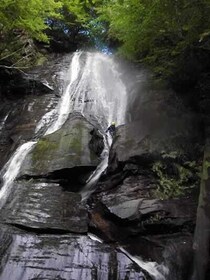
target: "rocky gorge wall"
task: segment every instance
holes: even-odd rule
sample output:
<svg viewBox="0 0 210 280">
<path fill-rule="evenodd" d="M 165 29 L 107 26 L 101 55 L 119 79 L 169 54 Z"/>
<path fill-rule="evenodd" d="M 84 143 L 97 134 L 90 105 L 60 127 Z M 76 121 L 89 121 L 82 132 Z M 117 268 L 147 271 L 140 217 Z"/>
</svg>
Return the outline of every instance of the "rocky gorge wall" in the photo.
<svg viewBox="0 0 210 280">
<path fill-rule="evenodd" d="M 110 151 L 108 167 L 101 177 L 87 201 L 82 201 L 81 193 L 88 177 L 101 161 L 100 155 L 103 148 L 103 137 L 97 131 L 101 129 L 95 123 L 85 119 L 81 114 L 71 113 L 62 128 L 46 136 L 42 130 L 37 136 L 35 131 L 36 125 L 44 114 L 54 108 L 59 101 L 60 91 L 56 87 L 52 88 L 43 82 L 47 69 L 41 74 L 42 80 L 33 75 L 26 78 L 18 73 L 13 73 L 1 83 L 1 95 L 2 101 L 0 109 L 1 123 L 1 168 L 5 164 L 18 146 L 25 141 L 34 140 L 38 141 L 23 162 L 12 191 L 0 212 L 1 229 L 0 234 L 1 241 L 4 245 L 1 249 L 1 266 L 0 279 L 42 279 L 47 276 L 51 279 L 96 279 L 138 279 L 142 268 L 147 279 L 162 279 L 183 280 L 190 276 L 193 259 L 193 236 L 195 225 L 199 191 L 199 169 L 202 163 L 203 139 L 201 134 L 199 117 L 182 103 L 180 99 L 168 90 L 156 89 L 145 80 L 142 84 L 142 77 L 136 78 L 141 86 L 129 101 L 127 122 L 117 128 Z M 149 275 L 146 268 L 137 266 L 128 256 L 118 249 L 122 247 L 130 254 L 141 258 L 146 262 L 154 262 L 158 264 L 154 274 Z M 106 242 L 102 244 L 89 238 L 87 233 L 93 233 Z M 16 94 L 16 84 L 22 93 L 24 88 L 24 94 Z M 16 276 L 10 277 L 10 270 L 17 271 Z M 56 71 L 52 68 L 49 76 L 54 77 Z M 165 265 L 170 271 L 164 270 L 161 264 Z"/>
</svg>

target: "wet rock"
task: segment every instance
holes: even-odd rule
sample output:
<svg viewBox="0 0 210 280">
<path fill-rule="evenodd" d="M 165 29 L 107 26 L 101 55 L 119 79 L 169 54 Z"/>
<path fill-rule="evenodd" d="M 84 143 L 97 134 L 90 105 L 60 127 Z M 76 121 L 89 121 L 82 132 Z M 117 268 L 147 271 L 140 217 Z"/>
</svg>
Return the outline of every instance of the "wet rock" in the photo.
<svg viewBox="0 0 210 280">
<path fill-rule="evenodd" d="M 0 217 L 5 223 L 12 224 L 29 231 L 50 233 L 75 232 L 82 233 L 87 232 L 88 220 L 86 208 L 81 204 L 81 197 L 79 194 L 68 192 L 64 192 L 62 188 L 56 183 L 50 183 L 29 181 L 27 182 L 16 183 L 14 190 L 10 195 L 1 213 Z"/>
<path fill-rule="evenodd" d="M 105 188 L 105 189 L 95 193 L 93 198 L 95 202 L 100 200 L 108 210 L 127 224 L 131 233 L 135 227 L 137 231 L 146 232 L 155 234 L 167 232 L 177 232 L 183 229 L 192 232 L 195 224 L 196 211 L 197 207 L 197 191 L 195 190 L 190 193 L 186 193 L 186 195 L 182 197 L 171 199 L 167 199 L 163 200 L 155 198 L 154 193 L 156 188 L 154 183 L 148 177 L 141 175 L 136 176 L 130 176 L 124 179 L 119 185 L 114 188 L 110 189 Z M 133 225 L 129 225 L 128 221 L 133 221 Z M 129 233 L 129 229 L 127 233 Z"/>
<path fill-rule="evenodd" d="M 5 230 L 2 229 L 5 227 L 1 226 L 0 235 L 0 244 L 1 242 L 0 251 L 0 259 L 3 265 L 2 259 L 3 261 L 4 256 L 8 254 L 7 253 L 12 242 L 12 237 L 10 233 Z"/>
<path fill-rule="evenodd" d="M 130 253 L 137 256 L 140 255 L 145 260 L 152 260 L 160 264 L 164 264 L 168 271 L 167 275 L 165 279 L 177 280 L 178 279 L 187 279 L 189 274 L 192 261 L 192 234 L 186 233 L 177 233 L 175 234 L 169 234 L 140 236 L 132 236 L 132 238 L 127 239 L 126 244 L 122 246 Z"/>
<path fill-rule="evenodd" d="M 135 219 L 135 218 L 139 219 L 140 217 L 139 206 L 142 201 L 142 199 L 138 199 L 134 200 L 129 200 L 120 204 L 119 204 L 109 207 L 109 210 L 114 214 L 119 217 L 123 219 Z"/>
<path fill-rule="evenodd" d="M 118 127 L 116 132 L 116 136 L 110 152 L 109 165 L 108 172 L 116 172 L 117 169 L 122 168 L 126 165 L 125 169 L 133 171 L 138 170 L 139 166 L 146 167 L 150 164 L 157 160 L 161 159 L 161 154 L 169 155 L 172 151 L 176 151 L 176 154 L 191 154 L 193 157 L 191 148 L 195 139 L 191 139 L 190 128 L 184 132 L 182 127 L 178 132 L 175 126 L 171 123 L 171 127 L 167 128 L 161 124 L 153 123 L 145 123 L 142 119 L 134 122 Z M 129 164 L 134 164 L 132 165 L 129 168 Z"/>
<path fill-rule="evenodd" d="M 138 279 L 140 274 L 140 268 L 134 263 L 123 253 L 115 250 L 115 247 L 106 244 L 102 244 L 97 241 L 92 240 L 86 236 L 66 234 L 67 235 L 40 235 L 28 234 L 21 232 L 16 232 L 13 230 L 9 235 L 12 242 L 8 250 L 1 258 L 0 280 L 10 279 L 17 280 L 42 279 L 49 279 L 53 280 L 60 279 L 64 280 L 75 279 L 101 279 L 105 280 L 112 279 L 118 279 L 125 280 Z M 1 239 L 1 245 L 3 240 Z"/>
</svg>

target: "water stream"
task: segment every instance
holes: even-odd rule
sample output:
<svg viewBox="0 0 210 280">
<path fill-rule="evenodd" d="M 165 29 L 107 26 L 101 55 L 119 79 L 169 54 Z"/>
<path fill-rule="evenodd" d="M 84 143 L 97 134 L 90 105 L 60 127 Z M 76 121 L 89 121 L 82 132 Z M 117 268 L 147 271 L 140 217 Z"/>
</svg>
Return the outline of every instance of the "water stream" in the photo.
<svg viewBox="0 0 210 280">
<path fill-rule="evenodd" d="M 56 109 L 46 114 L 39 123 L 36 130 L 37 133 L 46 123 L 50 124 L 44 135 L 53 133 L 61 127 L 67 119 L 70 113 L 75 112 L 81 113 L 85 118 L 91 122 L 96 119 L 104 136 L 104 149 L 101 155 L 102 161 L 88 180 L 87 184 L 81 193 L 83 201 L 88 198 L 88 197 L 94 189 L 95 184 L 107 167 L 108 163 L 109 148 L 110 148 L 112 142 L 112 138 L 109 133 L 105 133 L 107 126 L 114 120 L 118 126 L 126 122 L 127 91 L 126 87 L 121 79 L 119 70 L 113 58 L 100 53 L 92 53 L 76 52 L 72 58 L 70 66 L 66 73 L 61 73 L 65 82 L 64 92 Z M 53 117 L 53 124 L 51 122 Z"/>
<path fill-rule="evenodd" d="M 13 182 L 17 176 L 19 171 L 21 167 L 21 165 L 27 155 L 36 143 L 37 142 L 32 141 L 30 142 L 25 143 L 18 148 L 10 159 L 6 164 L 3 169 L 3 185 L 1 189 L 0 190 L 0 208 L 3 206 L 11 190 L 13 183 Z"/>
</svg>

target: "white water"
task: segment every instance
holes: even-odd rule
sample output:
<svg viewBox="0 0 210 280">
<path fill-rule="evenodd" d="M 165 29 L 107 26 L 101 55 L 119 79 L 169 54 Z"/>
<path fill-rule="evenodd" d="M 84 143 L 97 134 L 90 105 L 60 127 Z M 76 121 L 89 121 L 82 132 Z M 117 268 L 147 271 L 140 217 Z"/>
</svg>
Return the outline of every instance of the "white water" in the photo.
<svg viewBox="0 0 210 280">
<path fill-rule="evenodd" d="M 87 53 L 87 57 L 83 68 L 81 77 L 77 86 L 71 94 L 71 111 L 77 111 L 82 113 L 87 119 L 91 118 L 91 114 L 96 118 L 99 124 L 101 124 L 104 129 L 113 121 L 115 121 L 116 125 L 120 125 L 124 123 L 125 119 L 127 102 L 127 95 L 126 88 L 121 79 L 117 65 L 112 57 L 99 53 Z"/>
<path fill-rule="evenodd" d="M 65 82 L 65 85 L 61 100 L 55 110 L 47 113 L 42 119 L 37 126 L 36 133 L 45 125 L 49 123 L 53 116 L 55 117 L 55 121 L 46 131 L 45 135 L 52 133 L 59 129 L 66 121 L 70 113 L 75 112 L 81 113 L 87 120 L 91 121 L 96 120 L 103 132 L 113 120 L 118 125 L 125 123 L 127 100 L 127 95 L 126 88 L 120 76 L 118 67 L 113 58 L 107 55 L 99 53 L 83 52 L 76 52 L 72 57 L 69 69 L 65 72 L 61 72 L 60 74 Z M 112 141 L 109 132 L 106 136 L 104 131 L 104 149 L 101 156 L 102 160 L 97 168 L 88 180 L 86 185 L 81 194 L 83 200 L 87 199 L 90 194 L 94 191 L 94 186 L 107 167 L 109 151 Z"/>
<path fill-rule="evenodd" d="M 1 189 L 0 190 L 0 208 L 2 207 L 9 194 L 14 180 L 17 176 L 21 166 L 26 156 L 30 151 L 35 144 L 37 142 L 27 142 L 20 146 L 13 155 L 7 163 L 4 168 L 5 170 L 5 172 L 3 176 L 3 185 Z"/>
<path fill-rule="evenodd" d="M 134 256 L 133 256 L 127 252 L 124 248 L 120 247 L 120 251 L 121 251 L 132 260 L 141 268 L 145 271 L 147 271 L 151 278 L 155 280 L 164 280 L 168 279 L 166 278 L 169 272 L 168 268 L 166 267 L 162 264 L 161 265 L 155 262 L 144 262 L 140 257 Z"/>
<path fill-rule="evenodd" d="M 106 136 L 104 136 L 104 148 L 101 156 L 102 160 L 101 162 L 96 169 L 89 178 L 83 190 L 81 191 L 82 201 L 86 200 L 94 190 L 95 185 L 99 179 L 103 172 L 104 172 L 108 165 L 108 161 L 109 151 L 112 141 L 112 138 L 110 134 L 108 132 Z"/>
<path fill-rule="evenodd" d="M 64 123 L 67 119 L 70 112 L 70 98 L 71 86 L 72 88 L 74 82 L 77 80 L 80 68 L 79 59 L 81 52 L 76 52 L 72 59 L 72 60 L 69 71 L 67 72 L 67 76 L 71 78 L 70 79 L 65 90 L 57 107 L 57 119 L 48 129 L 46 133 L 47 134 L 53 133 L 54 132 L 58 130 Z"/>
<path fill-rule="evenodd" d="M 78 112 L 85 116 L 88 121 L 97 120 L 98 123 L 104 131 L 113 120 L 118 125 L 125 123 L 125 119 L 127 102 L 127 95 L 126 88 L 120 76 L 118 67 L 113 58 L 107 55 L 99 53 L 83 52 L 76 52 L 72 57 L 69 69 L 60 73 L 61 80 L 63 80 L 64 86 L 62 97 L 55 110 L 56 111 L 46 113 L 37 126 L 36 132 L 38 132 L 42 127 L 51 122 L 54 116 L 54 121 L 48 128 L 45 134 L 49 134 L 54 132 L 60 128 L 66 121 L 70 113 L 74 112 Z"/>
</svg>

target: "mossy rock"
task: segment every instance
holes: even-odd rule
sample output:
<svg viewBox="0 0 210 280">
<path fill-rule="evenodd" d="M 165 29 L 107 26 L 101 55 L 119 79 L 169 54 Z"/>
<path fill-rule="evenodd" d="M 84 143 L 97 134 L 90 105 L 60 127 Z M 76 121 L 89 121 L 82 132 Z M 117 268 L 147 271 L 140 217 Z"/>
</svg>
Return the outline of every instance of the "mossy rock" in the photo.
<svg viewBox="0 0 210 280">
<path fill-rule="evenodd" d="M 94 127 L 83 117 L 79 115 L 71 115 L 61 129 L 40 139 L 37 143 L 32 151 L 30 152 L 25 161 L 21 173 L 23 175 L 43 176 L 58 170 L 67 169 L 77 167 L 90 167 L 93 171 L 98 164 L 101 159 L 90 149 L 89 144 L 91 140 L 91 132 Z"/>
</svg>

